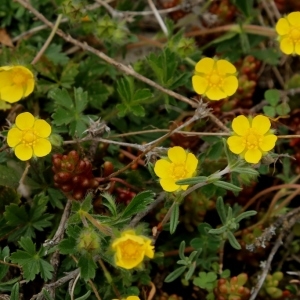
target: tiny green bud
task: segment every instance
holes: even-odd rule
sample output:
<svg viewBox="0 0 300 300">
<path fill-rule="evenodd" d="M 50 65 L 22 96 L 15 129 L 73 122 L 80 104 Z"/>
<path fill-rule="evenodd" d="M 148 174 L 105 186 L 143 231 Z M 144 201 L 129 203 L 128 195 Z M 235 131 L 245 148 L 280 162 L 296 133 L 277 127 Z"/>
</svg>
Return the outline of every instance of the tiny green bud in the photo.
<svg viewBox="0 0 300 300">
<path fill-rule="evenodd" d="M 84 228 L 81 232 L 78 238 L 77 243 L 77 249 L 84 254 L 87 253 L 96 253 L 100 248 L 100 238 L 98 233 L 92 228 Z"/>
<path fill-rule="evenodd" d="M 49 138 L 50 143 L 54 146 L 57 147 L 58 147 L 62 146 L 63 142 L 63 140 L 61 136 L 57 134 L 51 134 Z"/>
</svg>

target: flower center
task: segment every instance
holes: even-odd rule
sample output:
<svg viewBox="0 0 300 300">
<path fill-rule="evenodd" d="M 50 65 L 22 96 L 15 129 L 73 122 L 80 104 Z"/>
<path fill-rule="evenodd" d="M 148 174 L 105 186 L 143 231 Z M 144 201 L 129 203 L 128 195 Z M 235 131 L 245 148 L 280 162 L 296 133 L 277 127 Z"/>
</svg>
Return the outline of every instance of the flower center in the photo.
<svg viewBox="0 0 300 300">
<path fill-rule="evenodd" d="M 259 148 L 259 144 L 263 141 L 263 136 L 257 132 L 257 130 L 253 128 L 250 128 L 246 134 L 244 135 L 243 142 L 244 146 L 248 149 L 257 149 Z"/>
<path fill-rule="evenodd" d="M 136 259 L 139 255 L 142 249 L 141 250 L 142 246 L 141 245 L 131 240 L 127 240 L 122 243 L 122 245 L 120 245 L 123 258 L 124 259 Z"/>
<path fill-rule="evenodd" d="M 214 75 L 211 75 L 210 80 L 211 84 L 216 85 L 220 82 L 220 76 L 216 74 L 212 74 Z"/>
<path fill-rule="evenodd" d="M 185 178 L 186 173 L 185 166 L 184 164 L 175 164 L 174 163 L 173 168 L 171 171 L 172 177 L 175 179 L 181 179 Z"/>
<path fill-rule="evenodd" d="M 293 41 L 298 41 L 300 38 L 300 30 L 296 28 L 293 28 L 290 32 L 290 36 Z"/>
<path fill-rule="evenodd" d="M 17 73 L 17 74 L 14 75 L 12 80 L 14 84 L 19 85 L 23 84 L 24 83 L 26 79 L 24 75 L 22 74 Z"/>
<path fill-rule="evenodd" d="M 32 146 L 36 139 L 36 136 L 33 130 L 29 130 L 24 133 L 23 134 L 22 140 L 24 144 L 28 144 L 28 145 Z"/>
</svg>

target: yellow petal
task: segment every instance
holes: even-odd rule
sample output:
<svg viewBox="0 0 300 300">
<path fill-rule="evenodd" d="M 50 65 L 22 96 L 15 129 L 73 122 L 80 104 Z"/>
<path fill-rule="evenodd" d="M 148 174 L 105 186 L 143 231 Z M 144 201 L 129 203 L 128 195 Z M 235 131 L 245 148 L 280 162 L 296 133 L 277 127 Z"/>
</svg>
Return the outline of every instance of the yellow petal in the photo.
<svg viewBox="0 0 300 300">
<path fill-rule="evenodd" d="M 298 55 L 300 55 L 300 44 L 298 41 L 295 45 L 295 53 Z"/>
<path fill-rule="evenodd" d="M 3 71 L 1 72 L 0 70 L 0 92 L 1 94 L 1 89 L 5 87 L 9 86 L 13 84 L 12 79 L 11 72 Z"/>
<path fill-rule="evenodd" d="M 247 131 L 250 127 L 249 120 L 243 115 L 241 115 L 233 119 L 232 125 L 232 129 L 233 129 L 235 133 L 241 136 L 245 135 Z"/>
<path fill-rule="evenodd" d="M 137 296 L 130 296 L 125 299 L 127 300 L 139 300 L 141 299 Z"/>
<path fill-rule="evenodd" d="M 154 246 L 151 245 L 151 241 L 150 240 L 146 242 L 145 247 L 145 256 L 149 257 L 151 260 L 154 256 Z"/>
<path fill-rule="evenodd" d="M 51 152 L 52 146 L 48 139 L 40 138 L 38 139 L 37 139 L 33 147 L 33 149 L 35 156 L 40 157 L 46 156 L 47 155 Z"/>
<path fill-rule="evenodd" d="M 222 59 L 216 62 L 217 69 L 220 75 L 224 74 L 232 74 L 236 73 L 236 68 L 233 64 L 226 60 Z"/>
<path fill-rule="evenodd" d="M 198 163 L 198 160 L 194 154 L 190 153 L 188 153 L 187 156 L 185 166 L 187 171 L 192 174 L 196 171 Z"/>
<path fill-rule="evenodd" d="M 25 161 L 29 160 L 32 156 L 33 155 L 33 151 L 31 147 L 21 143 L 22 144 L 17 145 L 14 150 L 15 152 L 15 154 L 20 160 Z"/>
<path fill-rule="evenodd" d="M 208 85 L 208 80 L 206 78 L 199 75 L 194 75 L 192 78 L 192 84 L 194 89 L 197 94 L 201 95 L 205 93 L 207 89 Z"/>
<path fill-rule="evenodd" d="M 23 137 L 22 131 L 21 131 L 17 128 L 13 128 L 9 130 L 7 137 L 7 143 L 9 147 L 14 147 L 19 144 L 22 140 L 22 135 Z"/>
<path fill-rule="evenodd" d="M 2 66 L 1 68 L 0 66 L 0 71 L 7 71 L 13 69 L 13 66 Z"/>
<path fill-rule="evenodd" d="M 49 137 L 49 136 L 51 133 L 51 127 L 45 120 L 37 119 L 36 121 L 35 119 L 34 125 L 33 127 L 37 136 L 45 138 Z"/>
<path fill-rule="evenodd" d="M 289 33 L 290 26 L 286 18 L 280 18 L 277 23 L 276 26 L 276 32 L 280 35 L 285 35 Z"/>
<path fill-rule="evenodd" d="M 238 80 L 236 76 L 229 76 L 225 78 L 223 82 L 223 86 L 222 88 L 225 93 L 229 96 L 233 95 L 236 91 L 238 87 Z"/>
<path fill-rule="evenodd" d="M 245 150 L 245 146 L 242 141 L 244 140 L 240 137 L 236 136 L 232 136 L 227 139 L 227 143 L 229 147 L 230 151 L 236 154 L 240 154 L 241 153 Z"/>
<path fill-rule="evenodd" d="M 294 26 L 298 26 L 296 27 L 300 26 L 300 12 L 293 12 L 289 14 L 288 14 L 287 18 L 290 24 Z"/>
<path fill-rule="evenodd" d="M 154 167 L 154 171 L 157 176 L 161 178 L 166 178 L 170 176 L 170 169 L 171 163 L 164 159 L 161 159 L 156 162 Z"/>
<path fill-rule="evenodd" d="M 277 140 L 277 136 L 276 136 L 272 134 L 264 136 L 263 140 L 259 145 L 259 146 L 262 151 L 268 151 L 272 150 L 275 146 L 275 144 Z"/>
<path fill-rule="evenodd" d="M 26 83 L 24 95 L 24 97 L 26 97 L 33 92 L 34 88 L 34 83 L 35 85 L 34 79 L 28 79 Z"/>
<path fill-rule="evenodd" d="M 251 149 L 246 151 L 244 159 L 249 163 L 253 163 L 255 164 L 259 162 L 262 156 L 262 152 L 260 150 L 256 149 Z"/>
<path fill-rule="evenodd" d="M 181 189 L 185 191 L 185 189 L 186 191 L 189 185 L 181 185 L 180 188 Z"/>
<path fill-rule="evenodd" d="M 220 88 L 216 87 L 210 87 L 206 93 L 207 98 L 209 98 L 211 100 L 220 100 L 226 98 L 227 96 Z"/>
<path fill-rule="evenodd" d="M 168 151 L 168 156 L 171 161 L 175 163 L 182 163 L 186 161 L 186 156 L 187 156 L 186 152 L 182 147 L 176 146 L 171 148 Z"/>
<path fill-rule="evenodd" d="M 164 190 L 168 192 L 173 192 L 179 189 L 181 187 L 177 185 L 176 186 L 174 179 L 170 178 L 164 178 L 160 180 L 160 183 L 163 189 Z"/>
<path fill-rule="evenodd" d="M 250 127 L 254 128 L 262 135 L 266 134 L 269 130 L 271 126 L 271 123 L 268 117 L 262 115 L 258 115 L 254 117 L 252 121 L 252 126 Z"/>
<path fill-rule="evenodd" d="M 7 86 L 0 89 L 0 96 L 1 100 L 8 101 L 6 102 L 12 103 L 16 102 L 22 99 L 23 95 L 24 95 L 24 91 L 22 87 L 14 85 L 10 85 L 12 86 Z"/>
<path fill-rule="evenodd" d="M 288 38 L 283 38 L 280 42 L 280 48 L 282 52 L 288 55 L 292 54 L 294 51 L 294 43 Z"/>
<path fill-rule="evenodd" d="M 31 129 L 34 125 L 35 120 L 34 116 L 30 113 L 29 112 L 25 112 L 20 114 L 16 117 L 15 123 L 17 127 L 21 130 L 26 130 Z"/>
<path fill-rule="evenodd" d="M 203 58 L 196 64 L 195 68 L 196 72 L 200 73 L 209 74 L 211 73 L 213 69 L 215 64 L 215 60 L 211 58 L 205 57 L 207 58 Z"/>
</svg>

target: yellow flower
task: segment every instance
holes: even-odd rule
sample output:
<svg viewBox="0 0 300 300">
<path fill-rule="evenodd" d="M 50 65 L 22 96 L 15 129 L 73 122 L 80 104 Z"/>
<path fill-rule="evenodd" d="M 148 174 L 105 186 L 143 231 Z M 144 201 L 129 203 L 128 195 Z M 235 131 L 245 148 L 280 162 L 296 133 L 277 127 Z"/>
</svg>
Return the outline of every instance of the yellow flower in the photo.
<svg viewBox="0 0 300 300">
<path fill-rule="evenodd" d="M 41 157 L 46 155 L 50 153 L 52 146 L 48 139 L 51 133 L 51 127 L 46 121 L 39 119 L 35 119 L 31 113 L 26 112 L 20 114 L 16 117 L 15 126 L 9 130 L 7 137 L 8 146 L 14 148 L 15 155 L 21 160 L 24 161 L 29 160 L 33 156 Z"/>
<path fill-rule="evenodd" d="M 27 68 L 22 66 L 5 66 L 0 68 L 0 99 L 6 101 L 10 103 L 16 102 L 32 93 L 34 89 L 34 83 L 35 85 L 33 73 Z"/>
<path fill-rule="evenodd" d="M 238 87 L 238 81 L 236 75 L 236 70 L 235 66 L 226 60 L 222 59 L 219 60 L 210 58 L 202 58 L 196 65 L 195 70 L 195 74 L 192 78 L 192 82 L 194 90 L 200 95 L 204 94 L 208 98 L 211 100 L 219 100 L 227 97 L 233 95 L 236 91 Z"/>
<path fill-rule="evenodd" d="M 159 178 L 160 176 L 160 183 L 163 189 L 168 192 L 173 192 L 181 189 L 186 190 L 188 187 L 188 185 L 178 185 L 175 183 L 179 180 L 193 177 L 197 167 L 198 161 L 194 154 L 188 153 L 181 147 L 177 146 L 169 149 L 168 152 L 168 158 L 164 158 L 157 161 L 154 167 L 154 171 Z"/>
<path fill-rule="evenodd" d="M 249 163 L 258 163 L 261 159 L 266 153 L 274 148 L 277 138 L 270 129 L 271 125 L 270 120 L 266 116 L 260 115 L 253 118 L 247 118 L 242 115 L 235 118 L 232 123 L 232 128 L 234 131 L 234 135 L 228 138 L 227 141 L 229 148 L 233 153 L 238 154 L 243 158 Z"/>
<path fill-rule="evenodd" d="M 145 256 L 152 258 L 154 257 L 154 246 L 151 246 L 151 240 L 143 235 L 136 235 L 135 231 L 131 230 L 127 230 L 122 233 L 121 237 L 117 238 L 113 241 L 112 246 L 113 250 L 116 251 L 115 258 L 116 265 L 123 268 L 127 269 L 131 269 L 140 265 L 143 260 Z"/>
<path fill-rule="evenodd" d="M 296 54 L 300 55 L 300 12 L 292 12 L 285 17 L 279 19 L 276 25 L 276 32 L 277 32 L 279 36 L 280 46 L 281 51 L 286 54 Z"/>
</svg>

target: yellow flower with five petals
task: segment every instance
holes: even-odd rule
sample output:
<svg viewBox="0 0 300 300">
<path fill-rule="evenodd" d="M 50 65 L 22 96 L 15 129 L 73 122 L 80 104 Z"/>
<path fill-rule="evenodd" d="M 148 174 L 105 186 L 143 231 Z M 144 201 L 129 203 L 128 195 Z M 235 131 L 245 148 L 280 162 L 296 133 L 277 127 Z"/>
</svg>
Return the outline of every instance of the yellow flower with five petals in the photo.
<svg viewBox="0 0 300 300">
<path fill-rule="evenodd" d="M 16 102 L 27 96 L 33 92 L 35 83 L 33 73 L 27 68 L 23 66 L 6 66 L 0 67 L 0 100 L 2 100 L 11 103 Z"/>
<path fill-rule="evenodd" d="M 112 249 L 116 252 L 115 257 L 115 262 L 117 266 L 127 269 L 131 269 L 139 266 L 143 261 L 145 256 L 152 258 L 154 257 L 154 246 L 151 245 L 152 240 L 142 235 L 137 235 L 134 230 L 127 230 L 121 233 L 121 237 L 115 239 L 112 244 Z"/>
<path fill-rule="evenodd" d="M 39 119 L 35 119 L 33 115 L 29 112 L 25 112 L 18 115 L 15 121 L 15 126 L 11 128 L 8 132 L 7 138 L 7 142 L 8 146 L 14 148 L 15 155 L 22 161 L 26 161 L 34 156 L 41 157 L 45 156 L 51 152 L 52 145 L 48 139 L 51 133 L 51 126 L 44 120 Z"/>
<path fill-rule="evenodd" d="M 236 70 L 235 66 L 228 61 L 223 59 L 218 60 L 206 57 L 202 59 L 196 64 L 195 69 L 195 74 L 192 78 L 192 83 L 193 87 L 197 94 L 204 95 L 211 100 L 220 100 L 232 95 L 235 93 L 238 87 L 238 81 L 236 75 Z"/>
<path fill-rule="evenodd" d="M 279 36 L 280 46 L 281 51 L 286 54 L 296 54 L 300 55 L 300 12 L 293 12 L 284 17 L 279 19 L 276 25 L 276 32 L 277 32 Z"/>
<path fill-rule="evenodd" d="M 194 154 L 188 153 L 182 147 L 176 146 L 168 149 L 168 158 L 163 158 L 157 161 L 154 167 L 154 171 L 159 178 L 160 176 L 160 183 L 163 189 L 168 192 L 172 192 L 180 190 L 186 190 L 188 187 L 188 185 L 177 185 L 176 182 L 182 179 L 192 178 L 198 166 L 198 161 Z"/>
<path fill-rule="evenodd" d="M 238 154 L 243 158 L 249 163 L 257 164 L 266 153 L 274 148 L 277 140 L 277 136 L 273 134 L 272 130 L 270 130 L 271 125 L 270 121 L 268 117 L 262 115 L 258 115 L 253 118 L 246 118 L 243 114 L 233 119 L 232 128 L 234 132 L 232 136 L 227 139 L 227 143 L 231 152 Z"/>
</svg>

